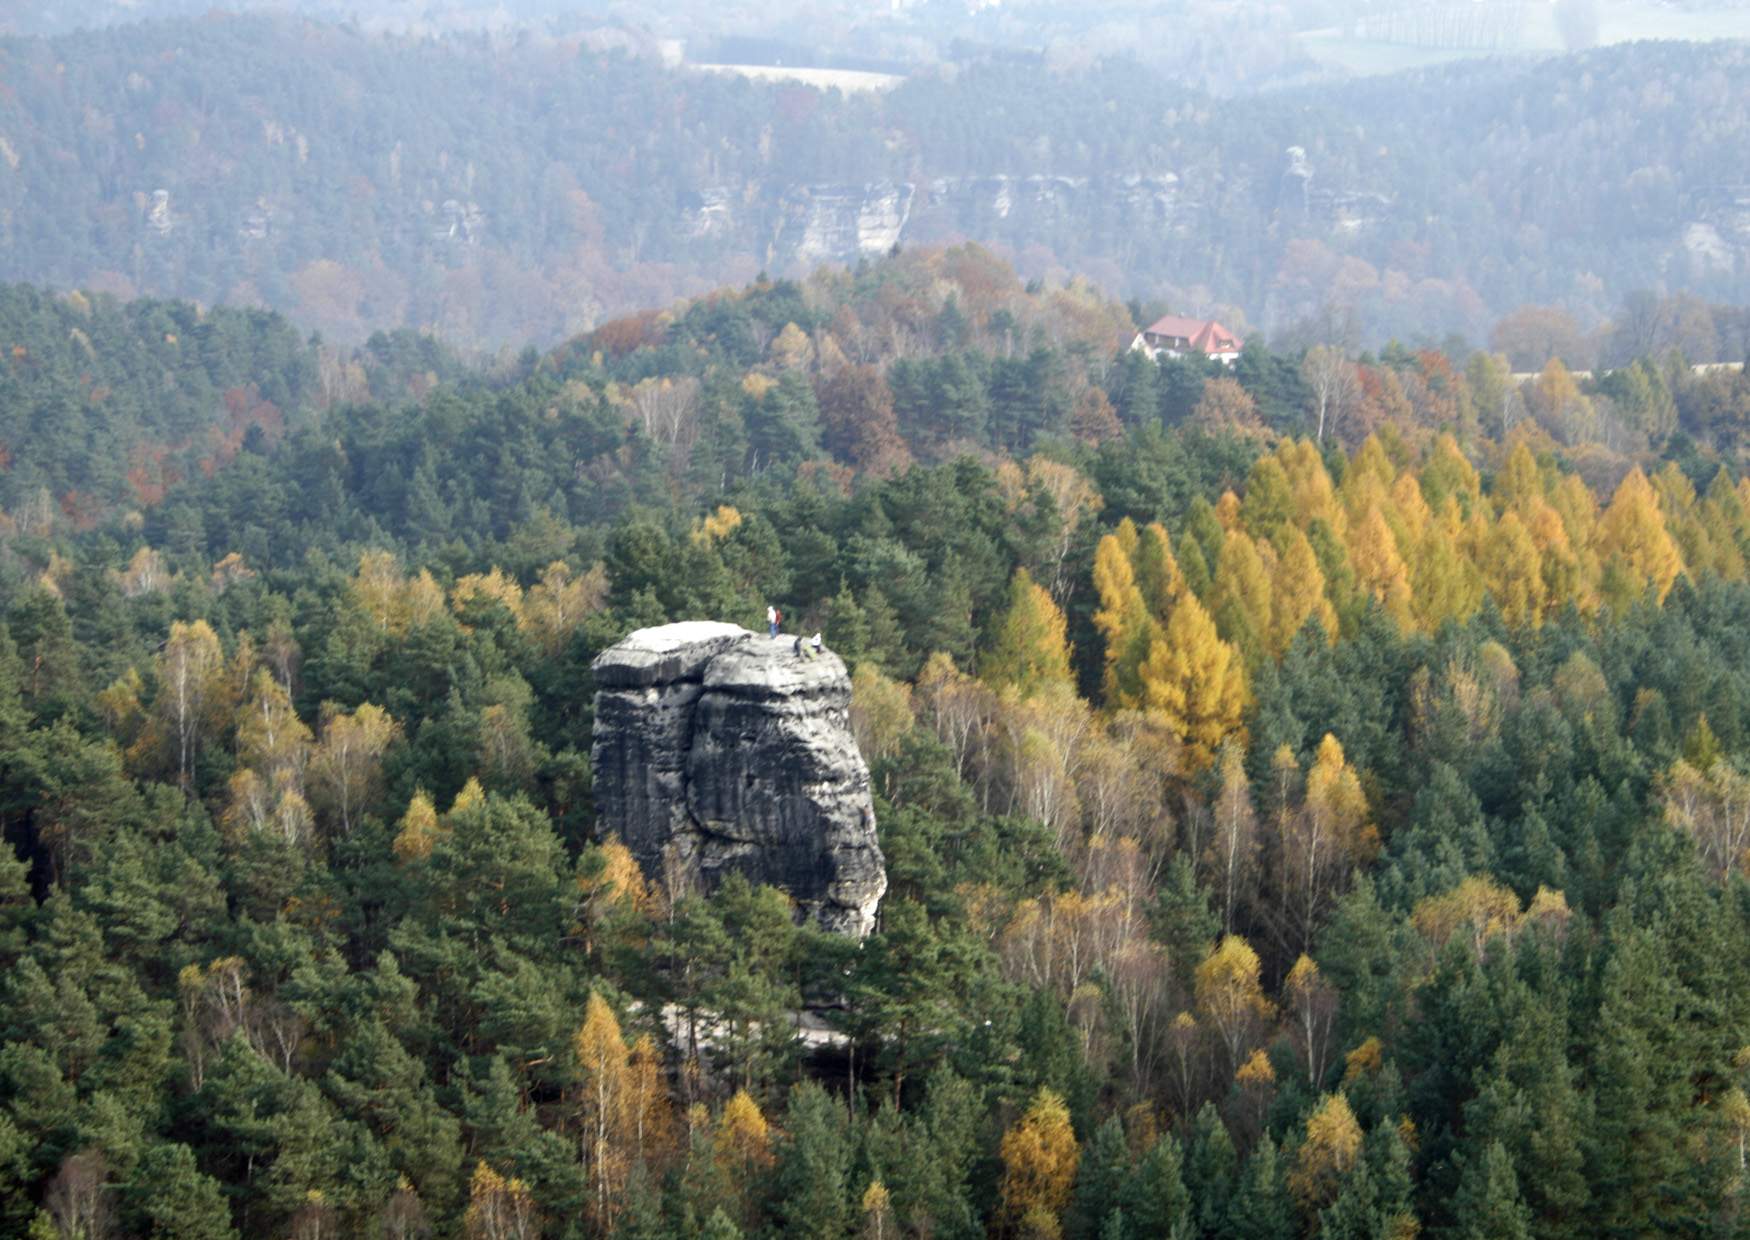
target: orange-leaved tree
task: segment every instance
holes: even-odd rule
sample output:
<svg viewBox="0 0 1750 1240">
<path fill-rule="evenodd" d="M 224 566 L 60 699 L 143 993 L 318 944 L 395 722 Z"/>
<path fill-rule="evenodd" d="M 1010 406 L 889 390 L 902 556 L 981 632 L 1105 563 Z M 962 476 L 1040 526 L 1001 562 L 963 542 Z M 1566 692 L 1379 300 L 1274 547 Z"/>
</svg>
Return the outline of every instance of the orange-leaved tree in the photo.
<svg viewBox="0 0 1750 1240">
<path fill-rule="evenodd" d="M 1201 1018 L 1216 1031 L 1228 1056 L 1227 1071 L 1234 1072 L 1243 1063 L 1260 1030 L 1273 1014 L 1273 1006 L 1263 993 L 1261 982 L 1261 963 L 1256 952 L 1243 937 L 1227 933 L 1196 968 L 1194 991 L 1196 1006 Z"/>
<path fill-rule="evenodd" d="M 1144 708 L 1160 713 L 1169 727 L 1185 744 L 1189 759 L 1197 766 L 1208 766 L 1223 742 L 1231 737 L 1243 739 L 1241 721 L 1248 699 L 1243 662 L 1236 648 L 1221 639 L 1209 614 L 1195 596 L 1187 591 L 1172 613 L 1162 634 L 1154 641 L 1140 670 Z"/>
<path fill-rule="evenodd" d="M 1142 695 L 1140 667 L 1147 658 L 1156 627 L 1136 577 L 1130 553 L 1126 548 L 1121 532 L 1104 536 L 1097 547 L 1094 565 L 1094 583 L 1099 603 L 1092 620 L 1104 640 L 1105 660 L 1103 691 L 1107 705 L 1113 707 L 1138 705 Z M 1129 531 L 1135 544 L 1134 526 Z"/>
<path fill-rule="evenodd" d="M 1012 1229 L 1051 1227 L 1057 1223 L 1070 1197 L 1081 1156 L 1063 1097 L 1042 1086 L 1021 1118 L 1004 1134 L 999 1148 L 1002 1164 L 1001 1199 L 1004 1218 Z"/>
<path fill-rule="evenodd" d="M 1667 528 L 1655 492 L 1642 471 L 1637 466 L 1622 480 L 1597 526 L 1598 556 L 1604 570 L 1604 600 L 1619 609 L 1633 602 L 1650 589 L 1661 603 L 1683 567 L 1681 555 Z"/>
<path fill-rule="evenodd" d="M 1012 688 L 1024 699 L 1054 687 L 1071 685 L 1070 648 L 1066 640 L 1066 620 L 1046 589 L 1036 583 L 1026 568 L 1018 568 L 1012 577 L 1008 608 L 997 625 L 995 641 L 983 661 L 982 678 L 994 688 Z"/>
<path fill-rule="evenodd" d="M 587 1001 L 584 1021 L 572 1041 L 580 1072 L 579 1111 L 585 1170 L 593 1189 L 593 1215 L 604 1230 L 611 1230 L 615 1204 L 621 1197 L 631 1162 L 628 1135 L 633 1117 L 630 1058 L 618 1021 L 608 1003 L 593 990 Z"/>
</svg>

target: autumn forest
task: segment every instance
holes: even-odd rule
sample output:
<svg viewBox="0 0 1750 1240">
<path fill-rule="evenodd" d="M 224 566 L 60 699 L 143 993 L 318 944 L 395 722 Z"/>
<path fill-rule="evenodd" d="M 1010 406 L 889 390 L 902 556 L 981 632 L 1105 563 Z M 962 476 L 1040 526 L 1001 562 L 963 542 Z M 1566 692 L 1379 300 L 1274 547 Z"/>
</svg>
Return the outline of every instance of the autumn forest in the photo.
<svg viewBox="0 0 1750 1240">
<path fill-rule="evenodd" d="M 1080 280 L 1023 281 L 1000 256 L 962 244 L 727 288 L 484 364 L 408 329 L 339 347 L 270 312 L 5 285 L 0 305 L 0 1235 L 28 1237 L 573 1237 L 1484 1238 L 1750 1234 L 1750 377 L 1684 349 L 1737 338 L 1744 312 L 1687 296 L 1634 295 L 1589 336 L 1545 309 L 1504 316 L 1481 347 L 1457 338 L 1367 350 L 1322 325 L 1248 346 L 1233 365 L 1129 351 L 1144 312 Z M 860 943 L 799 922 L 784 891 L 731 880 L 708 894 L 646 873 L 595 814 L 590 759 L 594 656 L 634 628 L 688 618 L 762 626 L 768 603 L 845 660 L 889 880 L 874 932 Z"/>
</svg>

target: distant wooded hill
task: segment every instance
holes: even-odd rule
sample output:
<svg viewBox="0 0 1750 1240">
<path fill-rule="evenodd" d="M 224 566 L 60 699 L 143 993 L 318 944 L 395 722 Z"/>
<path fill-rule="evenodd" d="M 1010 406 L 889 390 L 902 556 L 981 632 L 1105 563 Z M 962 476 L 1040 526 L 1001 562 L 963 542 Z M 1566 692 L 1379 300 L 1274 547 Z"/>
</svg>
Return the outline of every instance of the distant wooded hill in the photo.
<svg viewBox="0 0 1750 1240">
<path fill-rule="evenodd" d="M 396 41 L 297 19 L 213 18 L 0 44 L 0 277 L 274 307 L 345 341 L 393 326 L 429 327 L 460 343 L 553 341 L 622 311 L 753 276 L 870 256 L 900 245 L 973 238 L 1009 251 L 1025 276 L 1084 271 L 1109 288 L 1276 329 L 1335 299 L 1400 335 L 1480 334 L 1520 303 L 1560 304 L 1583 319 L 1609 311 L 1632 287 L 1685 288 L 1715 300 L 1745 301 L 1750 275 L 1750 178 L 1733 174 L 1750 126 L 1744 46 L 1639 45 L 1546 62 L 1479 63 L 1411 76 L 1218 102 L 1119 62 L 1068 75 L 1011 63 L 916 78 L 884 96 L 854 98 L 688 72 L 556 41 Z"/>
</svg>

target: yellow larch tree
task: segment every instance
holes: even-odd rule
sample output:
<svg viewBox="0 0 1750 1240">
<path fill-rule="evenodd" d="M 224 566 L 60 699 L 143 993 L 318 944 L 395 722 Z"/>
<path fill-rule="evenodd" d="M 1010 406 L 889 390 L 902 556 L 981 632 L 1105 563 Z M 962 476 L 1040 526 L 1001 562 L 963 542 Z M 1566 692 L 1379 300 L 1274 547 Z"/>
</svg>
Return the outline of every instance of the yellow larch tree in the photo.
<svg viewBox="0 0 1750 1240">
<path fill-rule="evenodd" d="M 1573 909 L 1568 907 L 1568 895 L 1560 890 L 1555 890 L 1538 883 L 1538 888 L 1531 895 L 1531 903 L 1526 905 L 1523 922 L 1544 927 L 1565 935 L 1568 924 L 1573 918 Z"/>
<path fill-rule="evenodd" d="M 793 322 L 788 322 L 773 340 L 769 347 L 768 353 L 774 364 L 784 370 L 805 370 L 812 363 L 815 353 L 813 345 L 806 332 Z"/>
<path fill-rule="evenodd" d="M 1309 539 L 1298 529 L 1289 526 L 1279 537 L 1273 564 L 1271 586 L 1272 608 L 1267 648 L 1272 655 L 1281 656 L 1309 619 L 1318 619 L 1329 641 L 1335 641 L 1338 634 L 1338 617 L 1326 594 L 1325 578 Z"/>
<path fill-rule="evenodd" d="M 1731 483 L 1726 470 L 1720 470 L 1695 510 L 1697 523 L 1705 535 L 1709 550 L 1706 564 L 1691 564 L 1692 568 L 1708 568 L 1727 580 L 1743 580 L 1748 572 L 1744 553 L 1750 545 L 1750 511 L 1745 508 L 1737 488 Z"/>
<path fill-rule="evenodd" d="M 1224 531 L 1231 531 L 1240 528 L 1242 524 L 1241 505 L 1238 496 L 1229 488 L 1223 492 L 1213 509 L 1216 519 Z"/>
<path fill-rule="evenodd" d="M 1398 471 L 1378 434 L 1369 434 L 1351 458 L 1344 482 L 1345 486 L 1363 476 L 1371 476 L 1383 486 L 1389 487 L 1395 479 Z"/>
<path fill-rule="evenodd" d="M 1420 542 L 1433 518 L 1433 514 L 1424 496 L 1421 484 L 1411 472 L 1406 470 L 1399 473 L 1389 492 L 1390 505 L 1381 509 L 1398 540 L 1401 547 L 1412 547 Z"/>
<path fill-rule="evenodd" d="M 397 834 L 392 842 L 392 851 L 398 861 L 404 863 L 428 860 L 441 828 L 434 804 L 424 789 L 416 789 L 398 826 Z"/>
<path fill-rule="evenodd" d="M 1276 541 L 1284 530 L 1296 522 L 1297 516 L 1293 488 L 1281 458 L 1283 448 L 1275 454 L 1261 456 L 1255 463 L 1247 479 L 1241 515 L 1246 530 L 1254 539 Z"/>
<path fill-rule="evenodd" d="M 1253 1050 L 1244 1063 L 1235 1071 L 1235 1082 L 1244 1089 L 1250 1089 L 1268 1086 L 1273 1087 L 1276 1082 L 1275 1070 L 1264 1048 L 1260 1047 Z"/>
<path fill-rule="evenodd" d="M 1467 514 L 1475 510 L 1480 498 L 1480 476 L 1450 431 L 1438 436 L 1421 470 L 1420 479 L 1423 492 L 1431 507 L 1438 510 L 1449 497 L 1458 500 L 1462 511 Z"/>
<path fill-rule="evenodd" d="M 1011 579 L 1008 607 L 997 627 L 994 643 L 982 662 L 982 679 L 994 688 L 1011 688 L 1025 700 L 1053 687 L 1071 685 L 1070 648 L 1066 639 L 1066 620 L 1047 590 L 1035 582 L 1026 567 L 1018 568 Z"/>
<path fill-rule="evenodd" d="M 599 844 L 585 850 L 577 880 L 578 902 L 576 912 L 583 925 L 586 950 L 597 927 L 614 918 L 643 913 L 651 906 L 652 895 L 640 865 L 629 849 L 616 836 L 609 836 Z"/>
<path fill-rule="evenodd" d="M 742 526 L 744 518 L 738 509 L 730 505 L 720 504 L 714 512 L 695 521 L 690 536 L 692 542 L 697 545 L 712 546 L 725 540 Z"/>
<path fill-rule="evenodd" d="M 253 579 L 257 574 L 249 568 L 241 553 L 233 551 L 228 553 L 215 562 L 209 574 L 209 583 L 214 592 L 221 594 L 233 586 L 243 581 Z"/>
<path fill-rule="evenodd" d="M 1154 641 L 1140 670 L 1143 706 L 1161 714 L 1169 729 L 1185 743 L 1188 759 L 1196 766 L 1208 766 L 1225 739 L 1239 736 L 1248 694 L 1240 652 L 1219 637 L 1214 622 L 1195 596 L 1186 592 L 1158 639 Z"/>
<path fill-rule="evenodd" d="M 1352 525 L 1347 550 L 1358 584 L 1403 628 L 1409 629 L 1414 621 L 1413 599 L 1408 570 L 1395 538 L 1378 506 L 1372 506 Z"/>
<path fill-rule="evenodd" d="M 1253 668 L 1265 653 L 1268 633 L 1273 629 L 1271 589 L 1271 580 L 1255 543 L 1242 529 L 1236 528 L 1226 532 L 1209 602 L 1209 609 L 1222 638 L 1239 649 Z"/>
<path fill-rule="evenodd" d="M 1517 512 L 1510 510 L 1485 529 L 1477 555 L 1478 566 L 1487 590 L 1506 621 L 1513 626 L 1537 626 L 1542 622 L 1547 595 L 1541 554 Z"/>
<path fill-rule="evenodd" d="M 1526 517 L 1525 527 L 1538 551 L 1544 583 L 1546 616 L 1569 603 L 1587 610 L 1594 605 L 1596 597 L 1587 573 L 1587 563 L 1570 540 L 1566 525 L 1554 507 L 1541 499 L 1533 499 Z"/>
<path fill-rule="evenodd" d="M 1001 1197 L 1003 1214 L 1011 1228 L 1017 1228 L 1036 1211 L 1055 1223 L 1068 1203 L 1081 1156 L 1064 1099 L 1048 1088 L 1041 1088 L 1021 1118 L 1004 1134 L 999 1148 L 1002 1164 Z"/>
<path fill-rule="evenodd" d="M 1311 440 L 1301 440 L 1281 447 L 1278 455 L 1291 487 L 1296 522 L 1303 530 L 1316 520 L 1323 520 L 1339 538 L 1346 532 L 1346 518 L 1327 469 L 1317 448 Z"/>
<path fill-rule="evenodd" d="M 1105 655 L 1104 695 L 1108 706 L 1135 706 L 1141 698 L 1139 668 L 1148 655 L 1155 627 L 1137 583 L 1131 558 L 1120 532 L 1103 537 L 1096 549 L 1093 577 L 1099 604 L 1093 616 L 1093 623 L 1104 639 Z"/>
<path fill-rule="evenodd" d="M 477 776 L 470 775 L 453 800 L 446 817 L 452 818 L 476 807 L 485 801 L 485 792 Z"/>
<path fill-rule="evenodd" d="M 1570 545 L 1578 559 L 1582 596 L 1589 600 L 1596 598 L 1601 577 L 1601 567 L 1596 551 L 1596 534 L 1600 519 L 1599 507 L 1592 489 L 1576 474 L 1562 474 L 1551 489 L 1548 502 L 1559 515 Z"/>
<path fill-rule="evenodd" d="M 1637 466 L 1622 480 L 1597 526 L 1597 553 L 1605 569 L 1603 589 L 1606 602 L 1617 608 L 1625 607 L 1650 589 L 1661 603 L 1683 567 L 1681 555 L 1666 526 L 1656 494 L 1642 471 Z"/>
<path fill-rule="evenodd" d="M 145 713 L 142 708 L 141 694 L 145 687 L 143 679 L 135 666 L 131 665 L 97 695 L 96 702 L 105 726 L 124 750 L 132 745 L 145 721 Z"/>
<path fill-rule="evenodd" d="M 1127 560 L 1134 560 L 1140 537 L 1139 531 L 1131 518 L 1123 517 L 1113 532 Z"/>
<path fill-rule="evenodd" d="M 1149 525 L 1141 532 L 1132 556 L 1135 580 L 1150 614 L 1158 622 L 1163 622 L 1185 587 L 1183 577 L 1172 549 L 1170 538 L 1164 526 L 1157 522 Z"/>
<path fill-rule="evenodd" d="M 1365 1077 L 1377 1074 L 1384 1067 L 1384 1047 L 1378 1035 L 1370 1035 L 1345 1056 L 1345 1070 L 1343 1080 L 1345 1086 Z"/>
<path fill-rule="evenodd" d="M 777 380 L 766 374 L 756 371 L 749 371 L 744 375 L 740 385 L 742 391 L 756 401 L 762 400 L 777 384 Z M 646 383 L 655 384 L 655 379 L 641 381 L 640 388 Z M 613 396 L 613 389 L 610 385 L 609 394 Z"/>
<path fill-rule="evenodd" d="M 1688 477 L 1675 461 L 1668 461 L 1648 481 L 1656 496 L 1660 510 L 1669 526 L 1677 524 L 1692 513 L 1697 503 L 1697 495 Z"/>
<path fill-rule="evenodd" d="M 1441 513 L 1429 521 L 1417 546 L 1413 575 L 1413 612 L 1421 628 L 1431 632 L 1447 619 L 1466 621 L 1481 605 L 1485 585 L 1476 565 L 1464 549 L 1465 533 L 1456 498 L 1448 497 Z"/>
<path fill-rule="evenodd" d="M 1742 576 L 1742 558 L 1738 551 L 1735 538 L 1728 533 L 1722 541 L 1717 541 L 1717 524 L 1709 519 L 1709 507 L 1699 500 L 1687 477 L 1674 462 L 1668 462 L 1651 480 L 1668 530 L 1678 547 L 1682 562 L 1691 574 L 1710 572 L 1729 579 L 1736 579 Z"/>
<path fill-rule="evenodd" d="M 1496 476 L 1491 494 L 1501 511 L 1523 508 L 1535 499 L 1541 500 L 1544 496 L 1542 480 L 1536 459 L 1524 437 L 1519 436 Z"/>
<path fill-rule="evenodd" d="M 744 1186 L 751 1185 L 771 1161 L 769 1125 L 757 1103 L 745 1089 L 740 1089 L 725 1104 L 719 1118 L 713 1141 L 713 1157 L 732 1183 Z"/>
</svg>

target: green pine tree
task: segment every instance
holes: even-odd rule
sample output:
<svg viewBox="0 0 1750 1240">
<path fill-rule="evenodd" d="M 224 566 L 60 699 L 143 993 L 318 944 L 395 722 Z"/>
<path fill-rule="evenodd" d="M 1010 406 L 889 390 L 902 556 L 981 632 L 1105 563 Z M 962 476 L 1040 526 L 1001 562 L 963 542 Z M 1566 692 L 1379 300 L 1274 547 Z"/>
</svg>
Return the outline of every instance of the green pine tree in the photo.
<svg viewBox="0 0 1750 1240">
<path fill-rule="evenodd" d="M 1183 1151 L 1177 1136 L 1167 1133 L 1161 1137 L 1135 1167 L 1124 1186 L 1121 1203 L 1130 1233 L 1137 1237 L 1166 1237 L 1191 1233 L 1194 1227 L 1193 1204 L 1185 1182 Z"/>
<path fill-rule="evenodd" d="M 1245 1163 L 1228 1217 L 1229 1234 L 1236 1240 L 1292 1240 L 1296 1232 L 1293 1203 L 1288 1193 L 1277 1148 L 1270 1134 L 1266 1132 Z"/>
<path fill-rule="evenodd" d="M 1117 1116 L 1113 1114 L 1098 1128 L 1083 1149 L 1069 1209 L 1065 1218 L 1065 1235 L 1072 1240 L 1094 1240 L 1102 1236 L 1111 1215 L 1117 1210 L 1123 1198 L 1124 1187 L 1131 1175 L 1130 1155 L 1122 1124 Z"/>
<path fill-rule="evenodd" d="M 1472 1161 L 1464 1168 L 1453 1209 L 1458 1225 L 1455 1235 L 1461 1240 L 1531 1240 L 1533 1216 L 1522 1198 L 1512 1160 L 1500 1141 L 1490 1141 L 1481 1159 Z"/>
<path fill-rule="evenodd" d="M 791 1090 L 785 1124 L 787 1137 L 779 1147 L 769 1182 L 769 1214 L 781 1234 L 812 1240 L 837 1240 L 848 1235 L 853 1216 L 849 1185 L 852 1155 L 844 1109 L 817 1083 L 805 1080 Z"/>
<path fill-rule="evenodd" d="M 183 1144 L 159 1144 L 146 1149 L 126 1196 L 127 1208 L 148 1240 L 231 1240 L 236 1236 L 220 1184 L 198 1170 L 193 1152 Z"/>
</svg>

